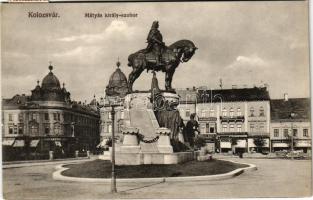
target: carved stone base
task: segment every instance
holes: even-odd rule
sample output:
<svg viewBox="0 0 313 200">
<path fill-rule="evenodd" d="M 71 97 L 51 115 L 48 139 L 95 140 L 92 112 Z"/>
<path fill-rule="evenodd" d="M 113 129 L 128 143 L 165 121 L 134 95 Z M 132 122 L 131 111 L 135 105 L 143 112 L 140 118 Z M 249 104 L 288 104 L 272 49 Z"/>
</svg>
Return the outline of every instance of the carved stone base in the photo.
<svg viewBox="0 0 313 200">
<path fill-rule="evenodd" d="M 121 146 L 120 148 L 120 152 L 123 153 L 139 153 L 140 151 L 140 146 Z"/>
</svg>

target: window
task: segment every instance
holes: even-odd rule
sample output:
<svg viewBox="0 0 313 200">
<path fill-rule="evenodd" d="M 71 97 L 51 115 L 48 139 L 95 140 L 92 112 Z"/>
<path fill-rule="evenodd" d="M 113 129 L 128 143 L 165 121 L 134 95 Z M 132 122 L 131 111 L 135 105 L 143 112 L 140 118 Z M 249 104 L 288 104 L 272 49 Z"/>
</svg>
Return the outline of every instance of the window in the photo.
<svg viewBox="0 0 313 200">
<path fill-rule="evenodd" d="M 227 124 L 223 124 L 222 126 L 222 130 L 223 132 L 227 132 Z"/>
<path fill-rule="evenodd" d="M 49 113 L 45 113 L 44 116 L 45 120 L 49 120 Z"/>
<path fill-rule="evenodd" d="M 37 135 L 38 133 L 38 126 L 34 125 L 32 125 L 31 128 L 31 134 L 33 135 Z"/>
<path fill-rule="evenodd" d="M 274 137 L 279 137 L 279 129 L 274 129 Z"/>
<path fill-rule="evenodd" d="M 205 117 L 206 116 L 206 112 L 207 111 L 203 110 L 201 112 L 201 117 Z"/>
<path fill-rule="evenodd" d="M 264 124 L 262 122 L 259 126 L 260 131 L 264 131 Z"/>
<path fill-rule="evenodd" d="M 284 131 L 283 129 L 284 137 L 288 137 L 289 136 L 288 131 L 289 133 L 288 129 L 284 129 Z"/>
<path fill-rule="evenodd" d="M 19 121 L 22 122 L 23 120 L 23 113 L 19 113 L 18 118 L 19 116 Z"/>
<path fill-rule="evenodd" d="M 253 117 L 254 115 L 254 108 L 252 106 L 250 109 L 250 116 Z"/>
<path fill-rule="evenodd" d="M 9 127 L 9 134 L 13 134 L 13 127 Z"/>
<path fill-rule="evenodd" d="M 119 118 L 124 119 L 124 111 L 121 111 L 121 117 Z"/>
<path fill-rule="evenodd" d="M 45 129 L 45 134 L 50 134 L 50 127 L 46 126 Z"/>
<path fill-rule="evenodd" d="M 19 126 L 18 130 L 18 134 L 23 134 L 23 126 Z"/>
<path fill-rule="evenodd" d="M 108 119 L 112 119 L 110 118 L 112 117 L 110 112 L 108 112 Z"/>
<path fill-rule="evenodd" d="M 38 121 L 37 120 L 37 114 L 36 113 L 32 113 L 31 117 L 32 115 L 32 120 Z"/>
<path fill-rule="evenodd" d="M 53 113 L 54 122 L 55 121 L 57 120 L 57 113 Z"/>
<path fill-rule="evenodd" d="M 308 129 L 303 129 L 303 135 L 304 137 L 308 137 Z"/>
<path fill-rule="evenodd" d="M 298 130 L 297 129 L 293 129 L 293 137 L 297 137 L 297 134 Z"/>
<path fill-rule="evenodd" d="M 201 124 L 201 133 L 204 134 L 206 133 L 206 125 L 205 124 Z"/>
<path fill-rule="evenodd" d="M 108 133 L 110 133 L 112 132 L 112 125 L 108 125 L 108 131 L 107 129 Z"/>
<path fill-rule="evenodd" d="M 261 105 L 259 112 L 260 110 L 259 116 L 265 116 L 264 111 L 263 105 L 262 107 Z"/>
<path fill-rule="evenodd" d="M 241 109 L 239 108 L 237 108 L 237 116 L 242 116 Z"/>
<path fill-rule="evenodd" d="M 232 117 L 234 116 L 234 109 L 232 108 L 230 108 L 230 114 L 229 112 L 231 118 Z"/>
<path fill-rule="evenodd" d="M 210 124 L 208 123 L 206 123 L 206 133 L 212 133 L 210 129 Z"/>
<path fill-rule="evenodd" d="M 230 124 L 230 132 L 234 132 L 234 124 Z"/>
<path fill-rule="evenodd" d="M 242 125 L 241 124 L 237 124 L 237 132 L 242 132 Z"/>
<path fill-rule="evenodd" d="M 223 108 L 222 113 L 223 116 L 227 116 L 227 112 L 226 108 Z"/>
<path fill-rule="evenodd" d="M 253 132 L 255 131 L 255 125 L 254 124 L 250 124 L 250 131 Z"/>
<path fill-rule="evenodd" d="M 57 113 L 57 120 L 60 121 L 60 113 Z"/>
<path fill-rule="evenodd" d="M 214 117 L 214 109 L 212 107 L 210 110 L 210 117 Z"/>
<path fill-rule="evenodd" d="M 54 134 L 59 135 L 61 134 L 61 127 L 59 123 L 60 122 L 58 122 L 54 124 Z"/>
<path fill-rule="evenodd" d="M 185 115 L 187 116 L 185 117 L 190 117 L 190 111 L 191 110 L 187 109 Z"/>
<path fill-rule="evenodd" d="M 13 115 L 11 114 L 7 115 L 9 116 L 9 121 L 13 121 Z"/>
<path fill-rule="evenodd" d="M 18 128 L 15 124 L 14 126 L 14 130 L 13 128 L 14 132 L 14 134 L 18 134 Z"/>
</svg>

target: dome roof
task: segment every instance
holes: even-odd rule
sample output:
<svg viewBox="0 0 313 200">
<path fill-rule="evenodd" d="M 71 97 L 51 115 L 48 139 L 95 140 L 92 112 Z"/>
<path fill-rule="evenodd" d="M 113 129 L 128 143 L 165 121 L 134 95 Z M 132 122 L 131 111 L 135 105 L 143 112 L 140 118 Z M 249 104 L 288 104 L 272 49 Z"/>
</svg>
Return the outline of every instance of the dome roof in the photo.
<svg viewBox="0 0 313 200">
<path fill-rule="evenodd" d="M 50 64 L 49 68 L 50 72 L 45 76 L 42 82 L 42 86 L 41 84 L 42 89 L 60 89 L 61 87 L 60 88 L 60 83 L 58 79 L 52 72 L 53 67 Z"/>
<path fill-rule="evenodd" d="M 117 67 L 116 71 L 110 76 L 109 85 L 107 86 L 112 87 L 120 87 L 122 83 L 123 84 L 126 83 L 127 85 L 127 79 L 125 75 L 121 70 L 119 67 L 120 66 L 120 62 L 117 62 L 118 69 Z"/>
<path fill-rule="evenodd" d="M 109 95 L 120 95 L 124 96 L 124 95 L 128 90 L 128 86 L 127 79 L 125 75 L 121 70 L 119 67 L 120 66 L 120 62 L 117 62 L 117 68 L 114 73 L 110 76 L 109 83 L 107 87 L 106 93 Z"/>
</svg>

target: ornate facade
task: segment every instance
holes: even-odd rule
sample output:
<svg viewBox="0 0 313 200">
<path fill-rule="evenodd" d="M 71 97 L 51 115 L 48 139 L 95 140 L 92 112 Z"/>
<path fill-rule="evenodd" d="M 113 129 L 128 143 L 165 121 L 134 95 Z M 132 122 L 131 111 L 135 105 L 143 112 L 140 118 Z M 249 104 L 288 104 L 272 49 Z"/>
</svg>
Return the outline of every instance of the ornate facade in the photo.
<svg viewBox="0 0 313 200">
<path fill-rule="evenodd" d="M 89 105 L 79 102 L 71 101 L 70 94 L 66 89 L 64 83 L 62 89 L 58 78 L 52 73 L 53 67 L 49 66 L 50 71 L 43 79 L 40 86 L 37 80 L 37 86 L 31 92 L 31 96 L 23 95 L 16 95 L 10 99 L 3 99 L 2 107 L 3 125 L 3 144 L 6 148 L 13 147 L 19 147 L 27 149 L 31 152 L 36 152 L 59 151 L 61 155 L 71 154 L 75 150 L 85 151 L 90 150 L 94 150 L 99 141 L 99 113 L 97 109 L 97 103 L 94 99 Z"/>
</svg>

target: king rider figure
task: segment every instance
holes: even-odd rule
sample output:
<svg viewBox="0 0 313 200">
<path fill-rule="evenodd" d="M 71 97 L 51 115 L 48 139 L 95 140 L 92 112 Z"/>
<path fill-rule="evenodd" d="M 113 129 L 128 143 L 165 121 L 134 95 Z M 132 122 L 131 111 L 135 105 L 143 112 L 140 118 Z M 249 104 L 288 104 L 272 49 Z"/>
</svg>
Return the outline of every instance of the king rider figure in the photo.
<svg viewBox="0 0 313 200">
<path fill-rule="evenodd" d="M 146 49 L 146 52 L 150 52 L 153 50 L 155 50 L 156 58 L 156 66 L 162 65 L 162 61 L 161 56 L 163 47 L 165 46 L 162 35 L 158 29 L 159 27 L 158 21 L 154 21 L 153 23 L 150 31 L 147 38 L 148 45 Z"/>
</svg>

